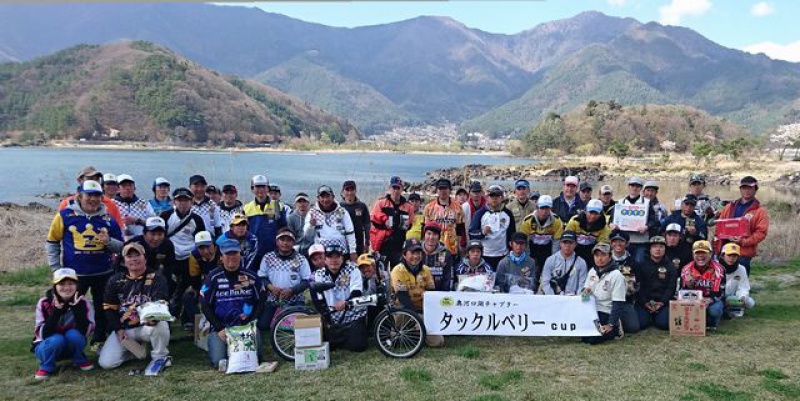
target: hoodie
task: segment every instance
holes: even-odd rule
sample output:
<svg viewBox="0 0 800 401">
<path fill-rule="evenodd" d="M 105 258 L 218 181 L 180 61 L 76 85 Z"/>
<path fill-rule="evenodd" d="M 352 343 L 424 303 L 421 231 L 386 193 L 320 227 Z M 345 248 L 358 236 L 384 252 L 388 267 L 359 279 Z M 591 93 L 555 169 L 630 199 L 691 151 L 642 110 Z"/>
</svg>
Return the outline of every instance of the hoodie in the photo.
<svg viewBox="0 0 800 401">
<path fill-rule="evenodd" d="M 54 334 L 63 334 L 72 329 L 76 330 L 85 336 L 93 331 L 95 324 L 94 310 L 91 303 L 86 300 L 83 296 L 79 296 L 75 302 L 60 309 L 56 308 L 54 304 L 54 300 L 55 296 L 53 287 L 46 292 L 45 296 L 38 301 L 35 312 L 35 328 L 34 333 L 33 346 Z"/>
<path fill-rule="evenodd" d="M 443 244 L 437 242 L 437 247 L 432 253 L 426 253 L 423 246 L 423 255 L 424 253 L 423 263 L 428 266 L 433 276 L 436 291 L 451 291 L 453 287 L 453 274 L 457 261 L 457 257 L 450 253 Z"/>
<path fill-rule="evenodd" d="M 577 236 L 577 242 L 576 253 L 588 262 L 593 260 L 591 252 L 595 244 L 599 242 L 609 242 L 609 237 L 611 230 L 607 224 L 606 218 L 602 215 L 593 222 L 590 223 L 585 212 L 581 212 L 580 214 L 572 218 L 566 226 L 565 231 L 574 231 Z"/>
</svg>

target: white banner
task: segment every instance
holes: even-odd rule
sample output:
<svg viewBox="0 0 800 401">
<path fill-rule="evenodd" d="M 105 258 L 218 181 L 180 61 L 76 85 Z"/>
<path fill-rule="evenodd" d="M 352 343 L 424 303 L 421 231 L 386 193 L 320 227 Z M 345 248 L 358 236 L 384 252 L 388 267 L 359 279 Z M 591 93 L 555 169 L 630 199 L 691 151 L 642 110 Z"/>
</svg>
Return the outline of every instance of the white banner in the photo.
<svg viewBox="0 0 800 401">
<path fill-rule="evenodd" d="M 617 203 L 614 210 L 613 223 L 622 231 L 637 231 L 647 226 L 647 220 L 648 204 L 626 204 L 624 205 Z"/>
<path fill-rule="evenodd" d="M 497 294 L 473 292 L 447 292 L 429 291 L 424 293 L 424 320 L 428 334 L 455 335 L 548 336 L 596 336 L 600 335 L 595 322 L 598 318 L 593 297 L 590 301 L 582 301 L 580 296 L 530 295 Z"/>
</svg>

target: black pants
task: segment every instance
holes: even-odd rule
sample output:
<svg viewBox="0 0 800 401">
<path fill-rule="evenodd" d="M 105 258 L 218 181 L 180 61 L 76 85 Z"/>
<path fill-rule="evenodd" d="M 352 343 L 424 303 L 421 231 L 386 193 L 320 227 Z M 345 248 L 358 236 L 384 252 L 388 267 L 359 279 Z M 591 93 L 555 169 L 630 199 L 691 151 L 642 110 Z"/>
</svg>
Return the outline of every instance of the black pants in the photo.
<svg viewBox="0 0 800 401">
<path fill-rule="evenodd" d="M 613 339 L 618 335 L 618 326 L 619 322 L 617 322 L 617 325 L 614 325 L 614 329 L 607 333 L 600 336 L 590 337 L 583 337 L 581 340 L 582 342 L 593 345 L 600 344 Z M 610 315 L 606 313 L 602 312 L 598 312 L 598 318 L 600 326 L 608 324 Z"/>
<path fill-rule="evenodd" d="M 483 256 L 484 260 L 491 266 L 492 270 L 496 272 L 498 267 L 499 263 L 505 256 L 492 257 L 490 256 Z"/>
<path fill-rule="evenodd" d="M 106 274 L 94 276 L 78 276 L 78 293 L 85 296 L 90 289 L 92 296 L 92 302 L 95 315 L 96 325 L 91 343 L 106 341 L 107 333 L 107 326 L 103 309 L 104 294 L 106 283 L 112 274 Z"/>
<path fill-rule="evenodd" d="M 329 341 L 331 350 L 339 348 L 345 349 L 354 352 L 362 352 L 366 350 L 368 337 L 366 322 L 366 317 L 353 321 L 340 331 L 335 334 L 330 335 L 326 332 L 326 340 Z"/>
</svg>

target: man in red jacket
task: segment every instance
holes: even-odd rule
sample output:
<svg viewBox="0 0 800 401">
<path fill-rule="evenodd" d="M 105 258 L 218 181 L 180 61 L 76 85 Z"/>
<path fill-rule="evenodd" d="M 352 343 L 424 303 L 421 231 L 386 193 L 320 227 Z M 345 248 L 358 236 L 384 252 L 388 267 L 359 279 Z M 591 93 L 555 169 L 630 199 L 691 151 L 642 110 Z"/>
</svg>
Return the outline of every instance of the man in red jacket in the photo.
<svg viewBox="0 0 800 401">
<path fill-rule="evenodd" d="M 758 182 L 753 176 L 746 176 L 740 180 L 740 190 L 741 198 L 725 206 L 720 215 L 719 219 L 744 218 L 749 221 L 750 233 L 744 236 L 731 238 L 725 241 L 739 244 L 741 248 L 741 254 L 738 262 L 746 268 L 748 275 L 750 274 L 750 269 L 751 259 L 757 255 L 757 247 L 767 236 L 769 225 L 769 216 L 767 211 L 755 197 L 758 187 Z"/>
<path fill-rule="evenodd" d="M 415 213 L 414 206 L 402 196 L 404 184 L 401 178 L 397 176 L 390 177 L 389 193 L 383 199 L 379 199 L 374 205 L 370 214 L 371 225 L 369 235 L 372 249 L 379 252 L 387 257 L 392 267 L 400 261 L 406 234 L 411 225 Z"/>
</svg>

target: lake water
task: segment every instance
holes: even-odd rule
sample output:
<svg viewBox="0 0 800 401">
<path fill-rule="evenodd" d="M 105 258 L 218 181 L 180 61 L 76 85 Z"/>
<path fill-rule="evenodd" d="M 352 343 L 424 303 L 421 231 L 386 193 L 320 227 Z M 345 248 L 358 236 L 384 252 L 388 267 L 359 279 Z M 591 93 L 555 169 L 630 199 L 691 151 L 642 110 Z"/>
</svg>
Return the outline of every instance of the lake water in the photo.
<svg viewBox="0 0 800 401">
<path fill-rule="evenodd" d="M 533 161 L 510 157 L 478 155 L 444 155 L 352 152 L 346 153 L 255 152 L 127 150 L 61 149 L 43 148 L 0 148 L 0 202 L 12 202 L 24 204 L 34 201 L 53 206 L 57 201 L 39 198 L 37 194 L 57 192 L 73 192 L 76 185 L 75 176 L 82 167 L 90 164 L 104 172 L 131 174 L 138 182 L 137 194 L 150 199 L 152 179 L 161 175 L 171 181 L 173 190 L 179 186 L 188 186 L 188 177 L 194 174 L 203 174 L 209 183 L 220 186 L 233 182 L 239 189 L 240 199 L 250 200 L 249 178 L 256 174 L 265 174 L 270 181 L 281 186 L 284 200 L 292 204 L 295 193 L 305 191 L 311 195 L 319 185 L 328 184 L 338 192 L 344 180 L 352 179 L 358 183 L 359 194 L 368 204 L 385 191 L 390 176 L 397 175 L 408 181 L 422 181 L 427 171 L 470 164 L 523 164 Z M 667 204 L 686 193 L 688 186 L 686 182 L 661 182 L 660 198 Z M 759 199 L 793 201 L 799 196 L 796 191 L 762 186 L 758 194 Z M 726 186 L 709 186 L 707 193 L 728 200 L 738 198 L 738 185 Z M 558 195 L 561 183 L 553 181 L 531 181 L 532 187 L 544 194 Z M 602 184 L 611 185 L 615 191 L 615 200 L 626 195 L 624 180 L 610 180 L 594 186 L 595 195 Z"/>
</svg>

